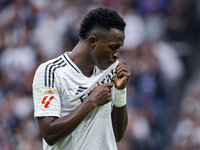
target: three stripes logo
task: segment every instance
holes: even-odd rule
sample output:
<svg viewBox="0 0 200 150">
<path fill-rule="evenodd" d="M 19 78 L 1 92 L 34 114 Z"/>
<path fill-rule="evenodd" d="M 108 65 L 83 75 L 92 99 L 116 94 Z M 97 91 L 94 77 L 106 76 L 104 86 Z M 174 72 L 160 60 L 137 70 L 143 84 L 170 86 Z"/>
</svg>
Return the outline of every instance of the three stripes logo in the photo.
<svg viewBox="0 0 200 150">
<path fill-rule="evenodd" d="M 57 69 L 61 67 L 65 67 L 67 64 L 62 58 L 61 56 L 60 58 L 59 58 L 53 62 L 48 64 L 45 69 L 45 86 L 51 87 L 54 88 L 54 74 L 56 70 Z"/>
<path fill-rule="evenodd" d="M 81 93 L 89 87 L 85 87 L 79 86 L 77 92 L 74 94 L 77 95 Z"/>
</svg>

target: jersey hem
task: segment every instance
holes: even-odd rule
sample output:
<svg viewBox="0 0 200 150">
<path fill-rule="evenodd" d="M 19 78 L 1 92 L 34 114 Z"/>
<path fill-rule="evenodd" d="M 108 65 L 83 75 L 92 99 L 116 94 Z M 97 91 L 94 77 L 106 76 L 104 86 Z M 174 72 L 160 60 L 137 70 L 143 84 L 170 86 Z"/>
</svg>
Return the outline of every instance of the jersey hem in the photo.
<svg viewBox="0 0 200 150">
<path fill-rule="evenodd" d="M 34 116 L 34 118 L 41 117 L 52 116 L 56 117 L 60 117 L 61 116 L 57 113 L 49 113 L 41 114 L 41 112 L 36 113 L 35 111 Z"/>
</svg>

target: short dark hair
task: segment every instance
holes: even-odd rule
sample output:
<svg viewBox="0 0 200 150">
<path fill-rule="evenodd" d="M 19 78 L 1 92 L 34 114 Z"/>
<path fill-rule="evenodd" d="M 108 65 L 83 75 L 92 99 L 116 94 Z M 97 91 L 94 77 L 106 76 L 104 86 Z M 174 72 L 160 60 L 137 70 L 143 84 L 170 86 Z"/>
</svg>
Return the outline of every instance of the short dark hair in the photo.
<svg viewBox="0 0 200 150">
<path fill-rule="evenodd" d="M 86 14 L 82 22 L 81 21 L 81 26 L 79 31 L 79 35 L 81 39 L 86 39 L 90 32 L 95 28 L 105 29 L 108 31 L 112 28 L 119 29 L 117 30 L 124 31 L 126 24 L 123 18 L 116 12 L 118 11 L 109 8 L 103 7 L 99 7 L 101 8 L 97 8 L 90 11 Z"/>
</svg>

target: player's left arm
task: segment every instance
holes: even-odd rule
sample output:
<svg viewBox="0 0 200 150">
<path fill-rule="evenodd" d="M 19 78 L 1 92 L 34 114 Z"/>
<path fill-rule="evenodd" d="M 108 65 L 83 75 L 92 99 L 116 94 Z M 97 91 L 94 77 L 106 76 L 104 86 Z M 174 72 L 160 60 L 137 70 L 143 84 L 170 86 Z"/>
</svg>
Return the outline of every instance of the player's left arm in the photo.
<svg viewBox="0 0 200 150">
<path fill-rule="evenodd" d="M 131 74 L 129 70 L 126 66 L 125 61 L 120 61 L 118 67 L 117 65 L 115 79 L 114 81 L 116 90 L 115 92 L 114 105 L 112 113 L 112 120 L 113 128 L 115 136 L 116 141 L 119 142 L 123 137 L 128 123 L 128 119 L 126 103 L 126 86 L 129 79 L 130 75 Z"/>
</svg>

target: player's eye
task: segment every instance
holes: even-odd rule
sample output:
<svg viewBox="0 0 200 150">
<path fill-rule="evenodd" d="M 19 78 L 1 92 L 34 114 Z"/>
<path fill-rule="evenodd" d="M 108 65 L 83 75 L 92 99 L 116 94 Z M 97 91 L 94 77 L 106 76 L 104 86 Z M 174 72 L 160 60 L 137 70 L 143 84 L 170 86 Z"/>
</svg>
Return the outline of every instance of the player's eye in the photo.
<svg viewBox="0 0 200 150">
<path fill-rule="evenodd" d="M 113 50 L 116 50 L 120 48 L 120 46 L 118 45 L 112 45 L 109 47 Z"/>
</svg>

